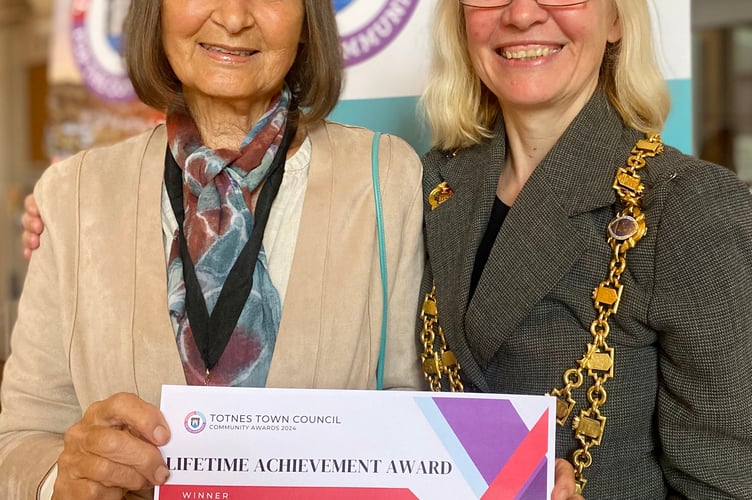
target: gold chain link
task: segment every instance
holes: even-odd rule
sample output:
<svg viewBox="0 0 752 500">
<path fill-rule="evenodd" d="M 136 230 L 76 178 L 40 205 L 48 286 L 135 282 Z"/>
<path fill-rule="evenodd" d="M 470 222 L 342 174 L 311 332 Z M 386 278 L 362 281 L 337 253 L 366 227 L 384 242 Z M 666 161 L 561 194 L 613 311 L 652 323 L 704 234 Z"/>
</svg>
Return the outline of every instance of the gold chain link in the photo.
<svg viewBox="0 0 752 500">
<path fill-rule="evenodd" d="M 600 410 L 607 400 L 606 381 L 614 377 L 614 349 L 607 344 L 606 340 L 610 332 L 609 317 L 617 312 L 623 289 L 620 279 L 627 266 L 626 253 L 645 235 L 647 228 L 644 215 L 639 207 L 645 188 L 638 171 L 646 165 L 646 158 L 655 156 L 663 151 L 663 144 L 659 135 L 654 134 L 639 140 L 633 148 L 626 167 L 621 167 L 617 170 L 613 185 L 624 207 L 608 225 L 608 242 L 612 250 L 608 277 L 597 285 L 592 294 L 597 315 L 589 327 L 593 338 L 584 355 L 577 363 L 578 367 L 567 370 L 563 377 L 564 386 L 552 389 L 549 394 L 557 398 L 557 421 L 559 425 L 565 425 L 576 403 L 571 393 L 583 385 L 585 369 L 593 384 L 587 390 L 588 408 L 580 410 L 579 415 L 573 418 L 572 427 L 580 446 L 574 453 L 572 458 L 575 469 L 576 489 L 581 494 L 587 482 L 583 471 L 592 464 L 591 447 L 601 445 L 607 419 Z"/>
<path fill-rule="evenodd" d="M 659 134 L 650 134 L 644 139 L 638 140 L 627 161 L 627 166 L 617 169 L 613 185 L 623 205 L 622 209 L 608 225 L 608 242 L 612 250 L 608 278 L 598 284 L 592 294 L 597 315 L 589 327 L 593 339 L 582 358 L 577 363 L 577 367 L 566 370 L 563 375 L 564 387 L 552 389 L 548 394 L 556 397 L 557 424 L 565 425 L 576 404 L 572 393 L 584 384 L 584 370 L 593 381 L 586 394 L 590 406 L 573 419 L 572 426 L 580 446 L 573 454 L 577 492 L 581 494 L 587 482 L 583 472 L 592 464 L 591 447 L 601 445 L 606 421 L 600 410 L 608 398 L 604 383 L 614 376 L 614 349 L 607 344 L 606 339 L 610 332 L 609 317 L 617 312 L 623 289 L 620 279 L 627 266 L 626 253 L 645 235 L 647 228 L 644 215 L 641 211 L 640 204 L 645 188 L 638 171 L 646 165 L 646 158 L 653 157 L 663 152 L 663 144 Z M 429 382 L 431 390 L 437 392 L 441 391 L 441 379 L 446 374 L 451 392 L 464 392 L 464 387 L 460 378 L 460 366 L 454 354 L 449 348 L 438 320 L 435 284 L 425 297 L 420 317 L 423 322 L 421 337 L 423 348 L 421 359 L 425 378 Z M 434 348 L 437 337 L 439 341 L 438 352 Z"/>
<path fill-rule="evenodd" d="M 425 297 L 420 317 L 423 322 L 423 328 L 421 332 L 421 340 L 424 348 L 421 358 L 425 378 L 429 383 L 431 390 L 435 392 L 441 392 L 441 378 L 446 374 L 451 392 L 464 392 L 464 387 L 459 374 L 460 366 L 453 352 L 448 346 L 442 329 L 438 321 L 435 288 L 435 284 Z M 437 336 L 439 341 L 438 352 L 434 348 Z"/>
</svg>

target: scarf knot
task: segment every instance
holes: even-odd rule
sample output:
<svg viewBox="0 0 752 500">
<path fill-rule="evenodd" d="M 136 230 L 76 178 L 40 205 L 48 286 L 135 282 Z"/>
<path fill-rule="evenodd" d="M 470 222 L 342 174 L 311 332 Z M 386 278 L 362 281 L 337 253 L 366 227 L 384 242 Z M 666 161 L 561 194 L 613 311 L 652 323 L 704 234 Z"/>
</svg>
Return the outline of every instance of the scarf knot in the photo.
<svg viewBox="0 0 752 500">
<path fill-rule="evenodd" d="M 215 150 L 203 144 L 197 125 L 185 106 L 174 106 L 168 110 L 166 123 L 169 149 L 182 173 L 184 218 L 183 228 L 188 249 L 209 315 L 213 311 L 226 280 L 241 251 L 250 238 L 254 225 L 255 201 L 261 186 L 266 178 L 284 135 L 291 98 L 290 90 L 286 87 L 273 99 L 268 109 L 246 135 L 238 150 L 220 149 Z M 281 315 L 279 296 L 269 276 L 265 252 L 261 246 L 253 272 L 253 287 L 228 344 L 218 362 L 212 369 L 212 384 L 225 385 L 263 386 L 266 380 Z M 205 380 L 204 364 L 195 342 L 185 309 L 185 282 L 183 276 L 183 266 L 176 233 L 173 241 L 168 271 L 169 310 L 177 324 L 177 341 L 188 384 L 203 384 Z"/>
</svg>

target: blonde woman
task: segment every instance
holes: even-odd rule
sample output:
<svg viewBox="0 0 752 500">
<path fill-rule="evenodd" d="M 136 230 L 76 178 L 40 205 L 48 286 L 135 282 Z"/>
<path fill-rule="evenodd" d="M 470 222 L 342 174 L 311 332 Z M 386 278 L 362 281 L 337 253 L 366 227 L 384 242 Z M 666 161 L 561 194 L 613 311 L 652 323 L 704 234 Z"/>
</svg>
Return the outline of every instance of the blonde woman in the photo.
<svg viewBox="0 0 752 500">
<path fill-rule="evenodd" d="M 457 359 L 464 389 L 506 393 L 552 394 L 558 397 L 557 455 L 571 459 L 577 472 L 578 486 L 587 498 L 752 498 L 752 389 L 752 218 L 752 196 L 732 172 L 662 145 L 659 136 L 669 109 L 668 91 L 654 59 L 648 6 L 646 0 L 437 0 L 433 70 L 423 101 L 433 132 L 433 149 L 424 159 L 424 205 L 428 261 L 422 290 L 437 302 L 438 316 L 424 314 L 424 329 L 440 337 L 436 319 Z M 455 377 L 443 387 L 461 388 Z M 440 373 L 428 373 L 436 387 Z M 454 363 L 441 370 L 454 375 Z"/>
</svg>

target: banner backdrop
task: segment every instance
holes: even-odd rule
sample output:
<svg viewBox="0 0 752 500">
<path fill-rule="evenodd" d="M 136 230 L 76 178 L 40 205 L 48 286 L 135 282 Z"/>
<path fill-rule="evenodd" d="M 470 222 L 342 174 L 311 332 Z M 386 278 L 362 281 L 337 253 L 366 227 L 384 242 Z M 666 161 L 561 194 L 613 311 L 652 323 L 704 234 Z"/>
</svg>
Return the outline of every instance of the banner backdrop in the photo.
<svg viewBox="0 0 752 500">
<path fill-rule="evenodd" d="M 428 149 L 430 139 L 416 112 L 417 101 L 426 81 L 429 66 L 431 14 L 436 0 L 334 0 L 347 64 L 347 80 L 343 98 L 331 117 L 342 122 L 358 124 L 404 137 L 421 153 Z M 649 0 L 653 17 L 658 58 L 672 94 L 673 106 L 663 137 L 665 142 L 688 153 L 692 152 L 692 114 L 690 0 Z"/>
<path fill-rule="evenodd" d="M 45 141 L 48 156 L 54 161 L 95 145 L 110 143 L 138 133 L 162 119 L 162 115 L 138 101 L 127 77 L 119 54 L 122 25 L 130 0 L 55 0 L 48 72 L 49 77 L 48 116 Z"/>
<path fill-rule="evenodd" d="M 63 157 L 93 145 L 110 142 L 135 134 L 161 119 L 161 115 L 138 102 L 128 81 L 119 54 L 122 23 L 130 0 L 56 0 L 49 72 L 50 94 L 49 99 L 50 115 L 46 144 L 51 158 Z M 417 100 L 425 84 L 429 67 L 430 23 L 435 0 L 332 0 L 336 9 L 346 67 L 346 84 L 341 101 L 332 115 L 332 119 L 402 136 L 421 153 L 428 149 L 430 138 L 416 110 Z M 663 139 L 686 152 L 692 152 L 692 137 L 690 0 L 651 0 L 659 60 L 672 92 L 673 106 Z"/>
</svg>

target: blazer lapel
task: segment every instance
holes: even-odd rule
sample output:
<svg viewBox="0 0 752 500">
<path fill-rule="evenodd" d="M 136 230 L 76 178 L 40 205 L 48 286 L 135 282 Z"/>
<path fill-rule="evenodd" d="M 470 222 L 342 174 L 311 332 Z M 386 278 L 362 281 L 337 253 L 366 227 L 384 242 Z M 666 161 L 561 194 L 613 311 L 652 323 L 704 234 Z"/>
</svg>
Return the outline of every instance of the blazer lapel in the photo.
<svg viewBox="0 0 752 500">
<path fill-rule="evenodd" d="M 137 391 L 140 397 L 154 404 L 159 404 L 162 384 L 185 385 L 185 378 L 167 306 L 166 262 L 162 235 L 161 210 L 162 183 L 166 145 L 165 127 L 160 125 L 149 139 L 140 166 L 140 176 L 137 202 L 135 255 L 136 269 L 133 285 L 134 307 L 131 328 L 133 339 L 134 374 Z"/>
<path fill-rule="evenodd" d="M 450 343 L 464 362 L 462 367 L 479 388 L 483 389 L 482 371 L 519 324 L 577 262 L 593 235 L 591 226 L 576 217 L 580 214 L 613 204 L 617 199 L 611 187 L 616 166 L 622 165 L 632 145 L 624 142 L 622 124 L 602 93 L 598 91 L 531 176 L 508 214 L 494 245 L 472 300 L 467 302 L 470 278 L 479 242 L 487 225 L 504 156 L 503 129 L 497 129 L 496 138 L 488 145 L 479 146 L 446 163 L 440 170 L 448 179 L 455 177 L 455 195 L 426 217 L 431 256 L 438 247 L 442 259 L 432 259 L 432 267 L 437 287 L 440 321 L 451 318 L 447 335 Z M 466 313 L 441 317 L 442 301 L 452 301 L 443 308 Z M 458 266 L 441 266 L 433 261 L 444 262 L 444 258 L 459 259 Z M 464 356 L 460 353 L 466 348 L 472 356 Z M 451 274 L 451 269 L 459 269 L 459 276 Z M 477 183 L 477 187 L 465 186 L 466 182 Z M 463 165 L 454 171 L 454 163 Z M 469 173 L 472 169 L 479 172 L 474 176 Z"/>
<path fill-rule="evenodd" d="M 495 139 L 462 152 L 458 155 L 445 154 L 439 159 L 438 176 L 434 177 L 427 171 L 424 181 L 426 194 L 443 180 L 453 191 L 453 196 L 432 210 L 426 205 L 426 242 L 429 252 L 436 291 L 439 320 L 450 346 L 462 361 L 461 366 L 466 375 L 482 390 L 487 390 L 481 369 L 471 354 L 467 340 L 462 315 L 450 314 L 442 315 L 442 311 L 466 311 L 471 275 L 478 246 L 491 212 L 499 175 L 503 164 L 506 150 L 501 123 L 494 134 Z M 448 265 L 440 265 L 444 262 L 453 263 Z M 434 151 L 431 155 L 442 155 Z M 426 161 L 432 161 L 429 155 Z"/>
<path fill-rule="evenodd" d="M 468 340 L 472 353 L 481 366 L 486 366 L 505 340 L 522 320 L 574 264 L 584 250 L 588 238 L 569 218 L 567 212 L 563 210 L 549 184 L 550 180 L 542 171 L 537 171 L 530 178 L 511 209 L 496 240 L 473 297 L 468 306 L 465 320 Z"/>
</svg>

